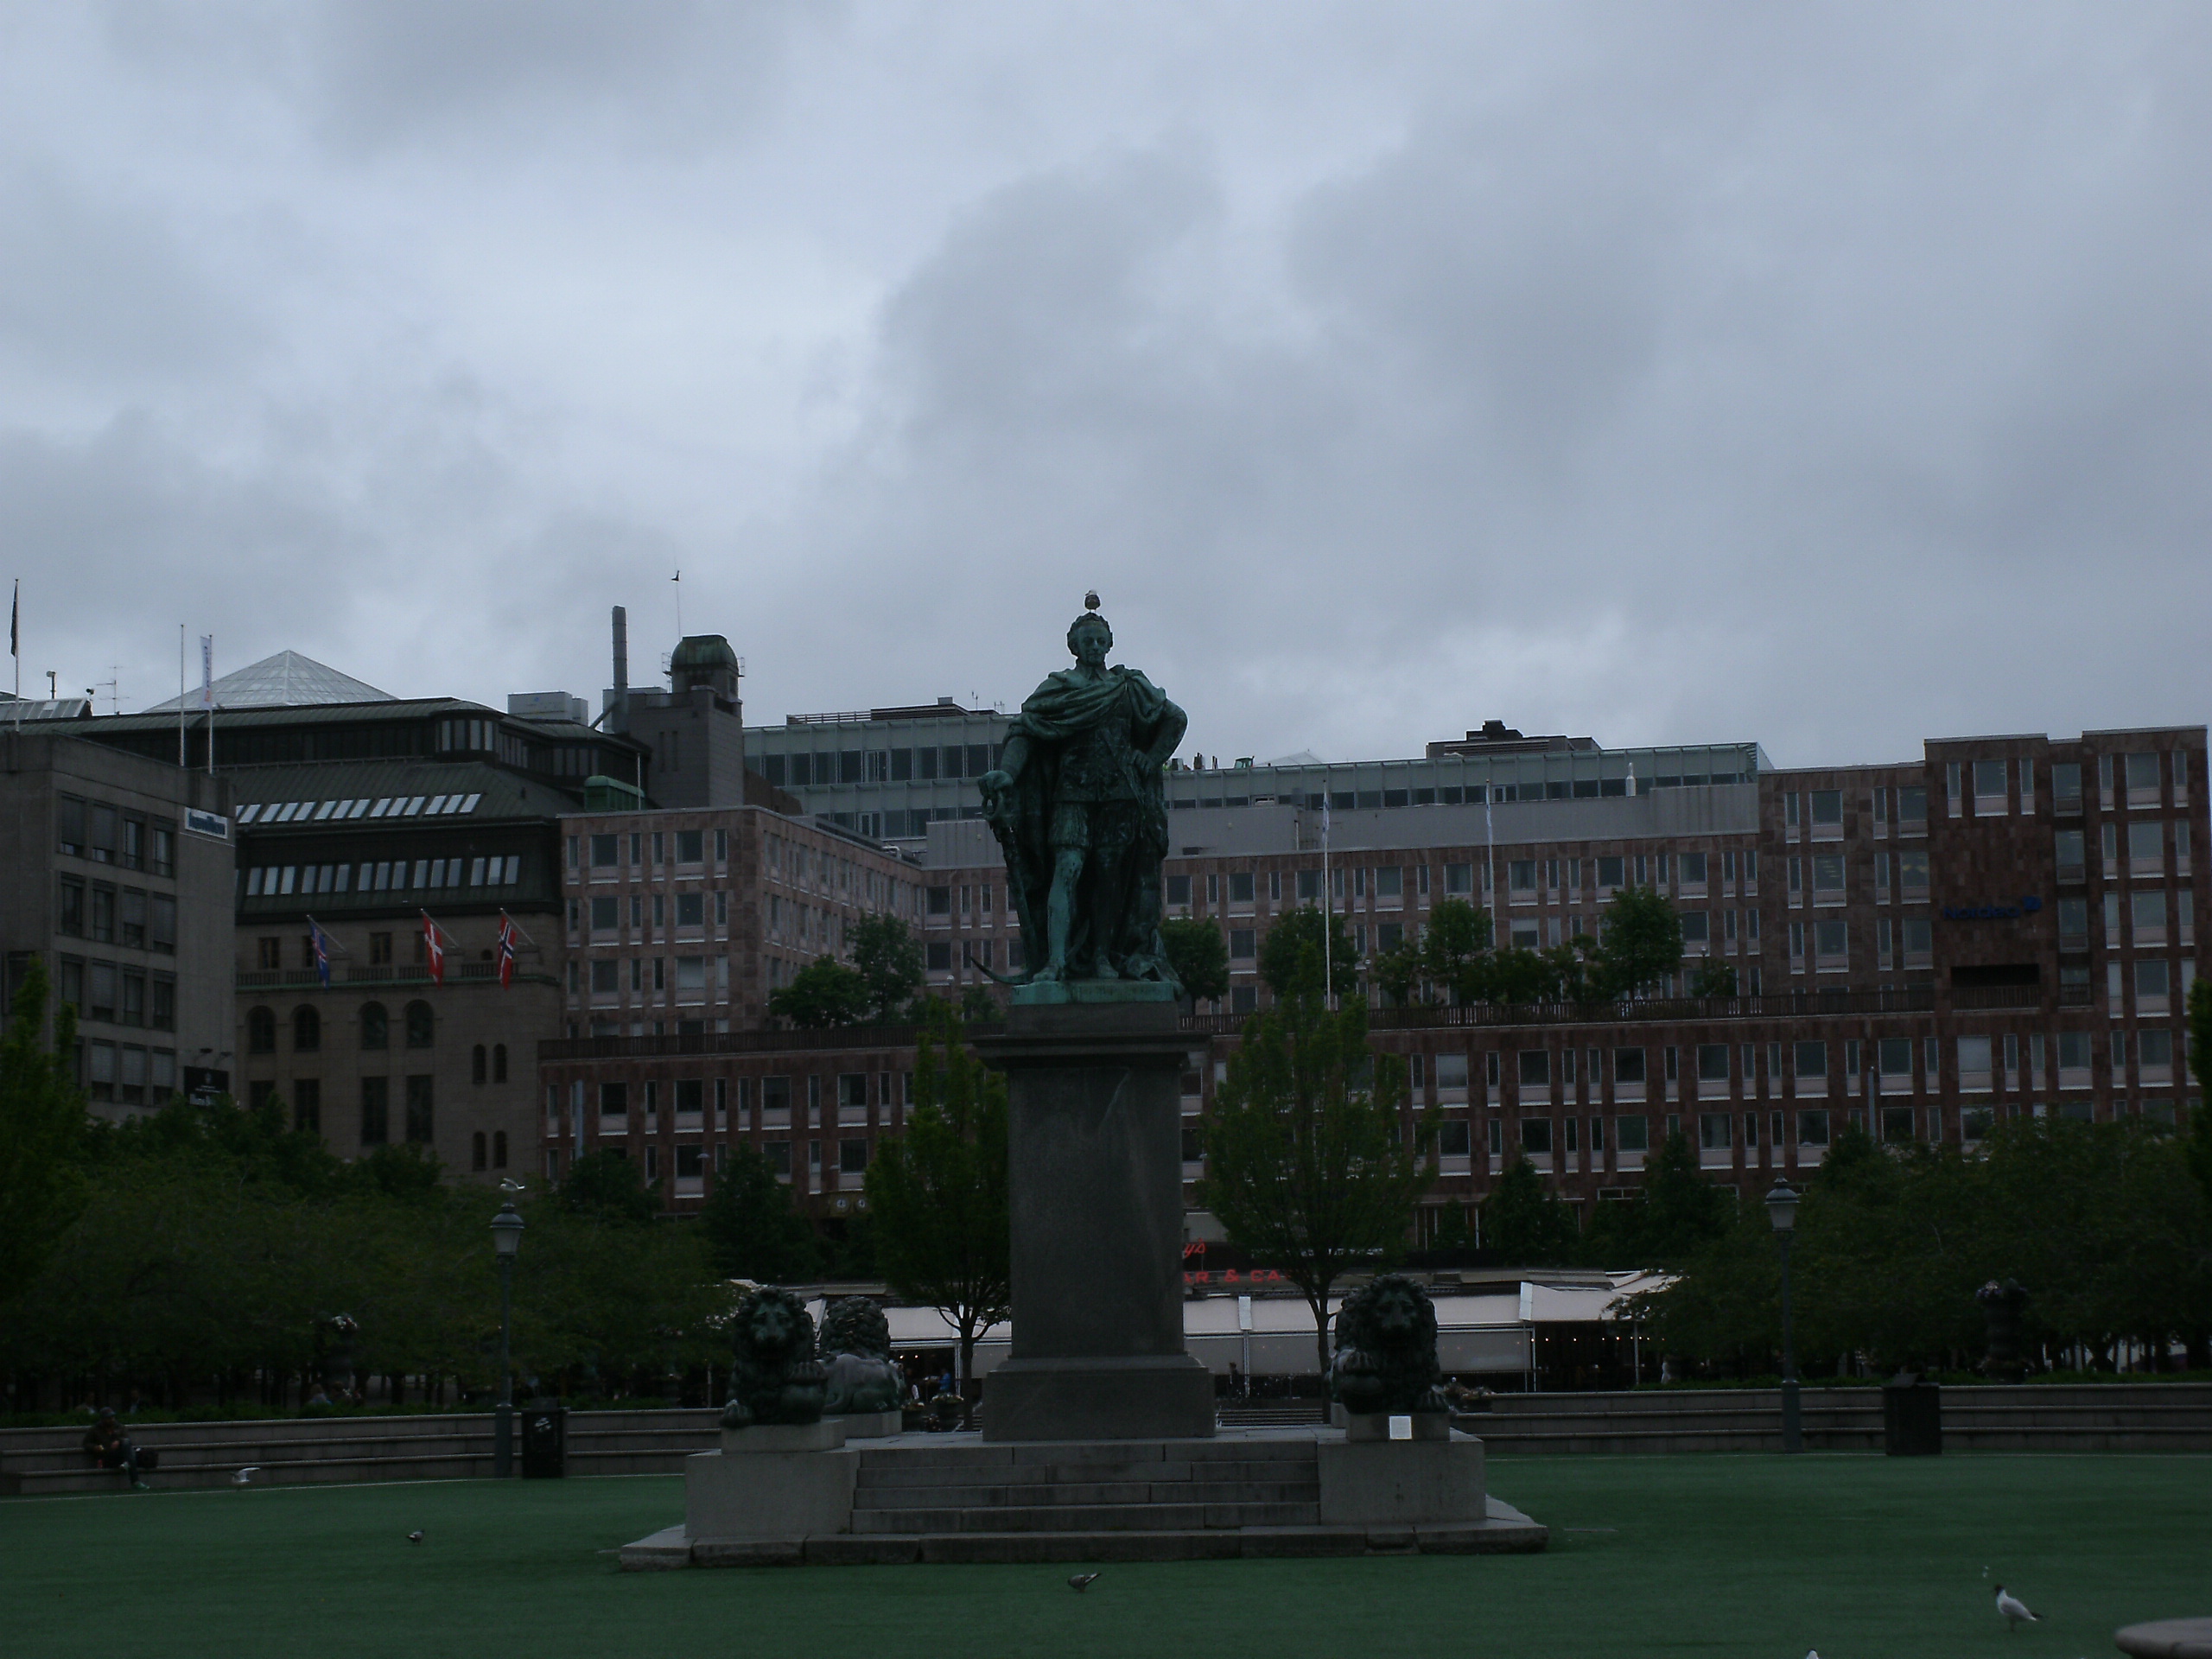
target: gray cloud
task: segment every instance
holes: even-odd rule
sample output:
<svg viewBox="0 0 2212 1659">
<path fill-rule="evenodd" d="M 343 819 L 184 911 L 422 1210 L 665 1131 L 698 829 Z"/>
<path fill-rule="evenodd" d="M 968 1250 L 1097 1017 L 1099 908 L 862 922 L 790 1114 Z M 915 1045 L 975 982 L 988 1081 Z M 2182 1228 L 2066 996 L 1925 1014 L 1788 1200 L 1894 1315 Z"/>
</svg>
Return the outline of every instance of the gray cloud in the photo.
<svg viewBox="0 0 2212 1659">
<path fill-rule="evenodd" d="M 1015 699 L 1049 666 L 1084 586 L 1102 588 L 1127 652 L 1175 691 L 1208 753 L 1402 753 L 1491 715 L 1620 743 L 1758 736 L 1784 761 L 1904 753 L 1933 734 L 2201 720 L 2212 386 L 2205 85 L 2212 30 L 2197 8 L 1709 8 L 1692 14 L 1560 7 L 1341 9 L 1255 25 L 1236 9 L 1177 8 L 1173 29 L 1076 12 L 502 6 L 118 10 L 102 36 L 53 24 L 1 65 L 0 531 L 49 594 L 92 563 L 102 578 L 59 643 L 89 664 L 157 651 L 180 611 L 252 654 L 292 645 L 395 690 L 472 694 L 604 683 L 604 607 L 631 603 L 641 664 L 672 631 L 678 564 L 687 626 L 728 632 L 748 659 L 755 715 L 951 695 Z"/>
</svg>

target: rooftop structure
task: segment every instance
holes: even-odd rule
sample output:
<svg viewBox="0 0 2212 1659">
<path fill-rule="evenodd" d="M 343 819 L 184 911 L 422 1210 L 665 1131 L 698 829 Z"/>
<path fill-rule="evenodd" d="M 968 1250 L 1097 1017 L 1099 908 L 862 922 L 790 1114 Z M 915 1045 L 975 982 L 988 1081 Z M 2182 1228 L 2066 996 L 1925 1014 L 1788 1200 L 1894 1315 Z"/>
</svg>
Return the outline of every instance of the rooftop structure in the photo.
<svg viewBox="0 0 2212 1659">
<path fill-rule="evenodd" d="M 302 654 L 287 649 L 216 679 L 212 685 L 213 700 L 219 709 L 298 707 L 396 701 L 389 694 Z M 176 714 L 181 700 L 173 696 L 142 712 Z M 188 691 L 181 700 L 187 713 L 202 708 L 201 691 Z"/>
</svg>

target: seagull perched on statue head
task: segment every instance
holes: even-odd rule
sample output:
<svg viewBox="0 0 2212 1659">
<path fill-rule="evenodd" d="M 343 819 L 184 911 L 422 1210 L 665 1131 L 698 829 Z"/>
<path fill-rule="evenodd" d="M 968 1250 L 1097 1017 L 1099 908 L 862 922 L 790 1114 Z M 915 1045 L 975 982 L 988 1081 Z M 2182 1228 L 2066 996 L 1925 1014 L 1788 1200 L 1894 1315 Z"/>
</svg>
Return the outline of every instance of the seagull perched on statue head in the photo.
<svg viewBox="0 0 2212 1659">
<path fill-rule="evenodd" d="M 2007 1592 L 2003 1585 L 1995 1586 L 1995 1610 L 2008 1621 L 2008 1631 L 2016 1631 L 2019 1621 L 2040 1622 L 2039 1616 L 2035 1614 L 2019 1599 Z"/>
</svg>

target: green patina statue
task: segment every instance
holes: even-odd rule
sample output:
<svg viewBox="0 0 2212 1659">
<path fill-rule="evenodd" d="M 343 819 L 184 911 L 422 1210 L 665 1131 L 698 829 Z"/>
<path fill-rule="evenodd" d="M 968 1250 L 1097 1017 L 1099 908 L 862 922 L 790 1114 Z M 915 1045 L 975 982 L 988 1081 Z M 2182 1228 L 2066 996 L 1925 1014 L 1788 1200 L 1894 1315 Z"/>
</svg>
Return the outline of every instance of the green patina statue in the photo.
<svg viewBox="0 0 2212 1659">
<path fill-rule="evenodd" d="M 1023 940 L 1026 971 L 1006 981 L 1027 988 L 1016 1001 L 1048 1000 L 1042 988 L 1078 982 L 1122 982 L 1155 986 L 1170 997 L 1179 989 L 1160 940 L 1161 868 L 1168 847 L 1163 771 L 1187 728 L 1186 715 L 1138 671 L 1104 662 L 1114 639 L 1094 592 L 1066 636 L 1076 667 L 1053 673 L 1029 696 L 1012 724 L 998 768 L 981 779 L 985 815 L 1001 844 Z"/>
</svg>

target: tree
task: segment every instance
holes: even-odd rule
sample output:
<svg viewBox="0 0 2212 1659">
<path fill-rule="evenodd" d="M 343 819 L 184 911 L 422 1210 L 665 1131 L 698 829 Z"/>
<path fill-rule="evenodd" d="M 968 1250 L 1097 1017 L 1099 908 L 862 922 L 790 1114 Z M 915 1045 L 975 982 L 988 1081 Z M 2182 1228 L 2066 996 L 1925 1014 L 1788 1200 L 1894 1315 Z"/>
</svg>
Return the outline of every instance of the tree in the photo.
<svg viewBox="0 0 2212 1659">
<path fill-rule="evenodd" d="M 817 1269 L 819 1255 L 812 1228 L 793 1207 L 788 1185 L 778 1179 L 764 1156 L 751 1144 L 740 1140 L 728 1148 L 727 1166 L 717 1171 L 699 1219 L 718 1274 L 768 1283 L 788 1283 L 810 1280 Z"/>
<path fill-rule="evenodd" d="M 1738 993 L 1738 976 L 1734 966 L 1715 957 L 1707 956 L 1700 960 L 1688 989 L 1688 995 L 1693 997 L 1733 998 Z"/>
<path fill-rule="evenodd" d="M 1384 995 L 1386 1006 L 1402 1007 L 1413 1005 L 1426 978 L 1423 955 L 1417 939 L 1405 938 L 1394 946 L 1376 954 L 1370 969 L 1373 979 Z"/>
<path fill-rule="evenodd" d="M 988 985 L 972 982 L 963 988 L 959 1007 L 959 1014 L 963 1022 L 988 1023 L 999 1021 L 1004 1017 L 1002 1007 Z"/>
<path fill-rule="evenodd" d="M 1496 951 L 1491 958 L 1484 986 L 1484 1000 L 1499 1004 L 1526 1004 L 1545 1001 L 1555 978 L 1541 953 L 1521 946 L 1509 945 Z"/>
<path fill-rule="evenodd" d="M 856 1024 L 867 1018 L 873 1005 L 871 988 L 857 970 L 825 954 L 799 971 L 790 982 L 772 991 L 767 1003 L 770 1014 L 801 1028 L 821 1028 Z"/>
<path fill-rule="evenodd" d="M 1576 1222 L 1567 1206 L 1548 1192 L 1542 1176 L 1525 1157 L 1516 1157 L 1502 1173 L 1481 1206 L 1482 1246 L 1510 1265 L 1533 1267 L 1564 1266 L 1573 1260 L 1579 1240 Z"/>
<path fill-rule="evenodd" d="M 923 948 L 903 919 L 888 914 L 860 918 L 849 925 L 846 937 L 853 967 L 865 987 L 870 1018 L 878 1024 L 898 1022 L 925 981 Z"/>
<path fill-rule="evenodd" d="M 887 1284 L 900 1294 L 937 1308 L 957 1332 L 962 1384 L 974 1375 L 974 1345 L 980 1334 L 1010 1316 L 1010 1243 L 1007 1089 L 1003 1077 L 987 1071 L 964 1046 L 960 1020 L 939 1007 L 919 1037 L 914 1076 L 915 1099 L 902 1137 L 881 1144 L 866 1175 L 865 1188 L 874 1218 L 874 1247 Z"/>
<path fill-rule="evenodd" d="M 1466 1004 L 1480 1001 L 1484 992 L 1493 925 L 1490 913 L 1461 897 L 1447 896 L 1436 900 L 1421 940 L 1422 973 L 1431 984 L 1441 989 L 1453 1003 Z"/>
<path fill-rule="evenodd" d="M 573 1161 L 558 1190 L 561 1206 L 566 1211 L 608 1222 L 649 1223 L 659 1212 L 658 1197 L 646 1185 L 637 1165 L 619 1150 L 600 1149 L 582 1154 Z"/>
<path fill-rule="evenodd" d="M 2189 1166 L 2209 1201 L 2212 1203 L 2212 1113 L 2202 1103 L 2212 1092 L 2206 1085 L 2212 1083 L 2212 979 L 2199 978 L 2192 984 L 2187 1003 L 2189 1066 L 2199 1084 L 2197 1105 L 2191 1113 L 2188 1147 Z"/>
<path fill-rule="evenodd" d="M 72 1077 L 75 1038 L 74 1008 L 64 1003 L 56 1009 L 52 1047 L 42 1040 L 49 990 L 43 964 L 34 956 L 15 992 L 13 1014 L 0 1045 L 0 1301 L 30 1281 L 88 1199 L 81 1160 L 87 1133 L 83 1098 Z"/>
<path fill-rule="evenodd" d="M 1598 955 L 1602 970 L 1602 992 L 1606 997 L 1624 998 L 1644 995 L 1679 969 L 1682 956 L 1681 924 L 1672 903 L 1654 887 L 1630 886 L 1618 890 L 1605 910 Z"/>
<path fill-rule="evenodd" d="M 1279 1001 L 1306 989 L 1319 989 L 1324 977 L 1324 925 L 1330 940 L 1326 972 L 1340 1003 L 1357 999 L 1360 979 L 1357 957 L 1344 918 L 1332 912 L 1326 916 L 1310 904 L 1276 918 L 1261 947 L 1258 964 L 1261 976 Z"/>
<path fill-rule="evenodd" d="M 1647 1165 L 1640 1207 L 1642 1255 L 1637 1265 L 1670 1265 L 1682 1261 L 1727 1230 L 1737 1208 L 1732 1190 L 1721 1187 L 1704 1178 L 1697 1154 L 1679 1128 L 1668 1133 L 1656 1158 Z"/>
<path fill-rule="evenodd" d="M 1399 1249 L 1434 1173 L 1428 1156 L 1438 1123 L 1433 1108 L 1417 1122 L 1411 1137 L 1402 1135 L 1401 1112 L 1408 1099 L 1404 1065 L 1396 1057 L 1369 1051 L 1364 1004 L 1355 999 L 1339 1013 L 1330 1012 L 1319 995 L 1319 973 L 1300 976 L 1306 986 L 1249 1021 L 1204 1128 L 1206 1173 L 1198 1186 L 1198 1200 L 1220 1220 L 1230 1242 L 1280 1271 L 1303 1293 L 1315 1318 L 1320 1373 L 1329 1371 L 1328 1298 L 1336 1280 Z"/>
<path fill-rule="evenodd" d="M 1195 1001 L 1215 1001 L 1226 995 L 1229 988 L 1228 957 L 1221 930 L 1214 921 L 1202 918 L 1169 918 L 1162 923 L 1160 931 L 1166 954 L 1186 995 Z"/>
</svg>

